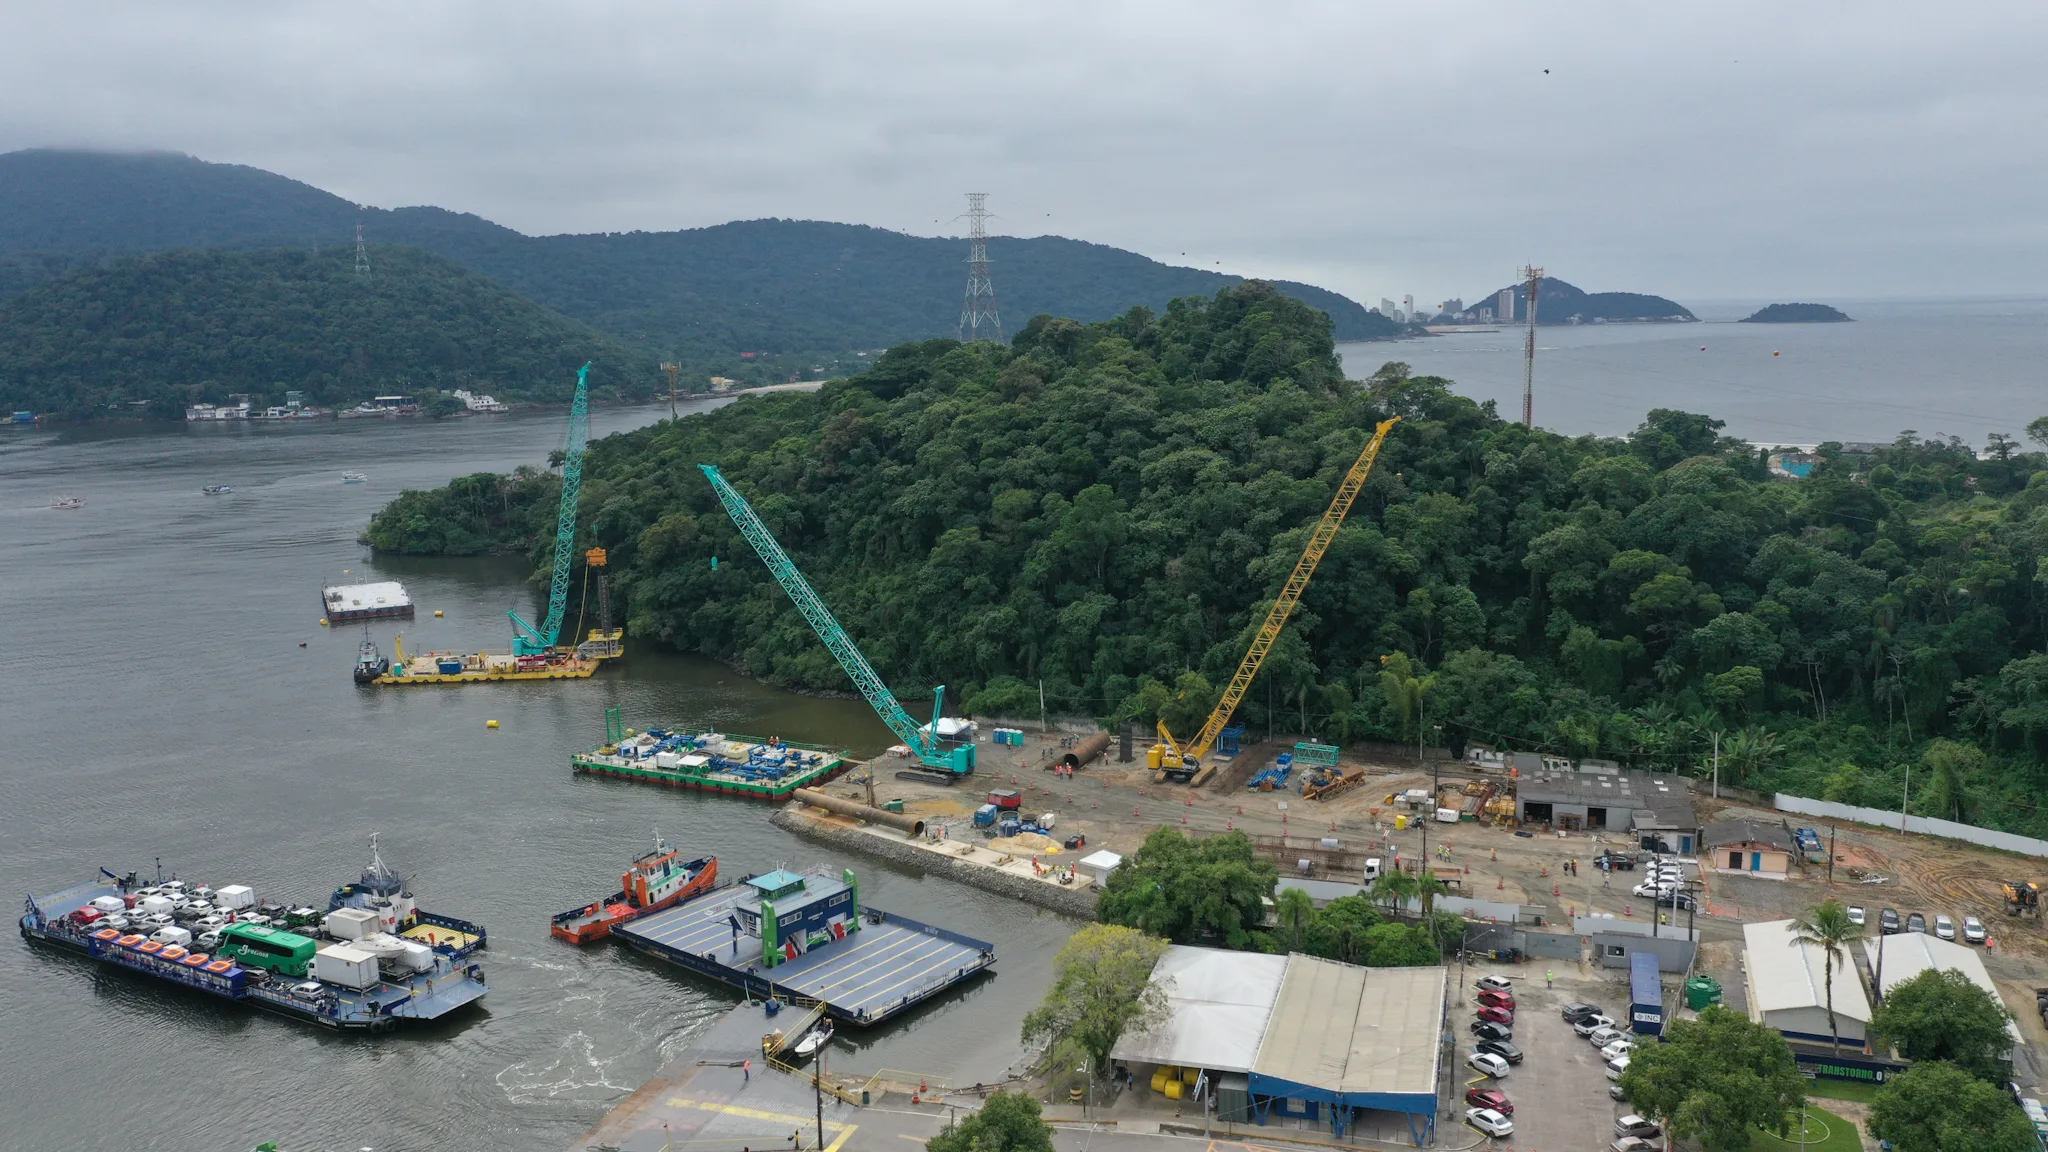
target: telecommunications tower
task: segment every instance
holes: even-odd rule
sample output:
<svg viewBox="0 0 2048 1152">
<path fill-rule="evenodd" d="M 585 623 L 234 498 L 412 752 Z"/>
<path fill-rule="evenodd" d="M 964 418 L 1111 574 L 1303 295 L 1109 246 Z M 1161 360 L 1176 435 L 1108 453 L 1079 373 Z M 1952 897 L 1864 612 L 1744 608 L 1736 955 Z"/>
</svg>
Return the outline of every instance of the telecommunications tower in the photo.
<svg viewBox="0 0 2048 1152">
<path fill-rule="evenodd" d="M 969 208 L 966 217 L 970 223 L 970 243 L 969 274 L 957 336 L 963 343 L 981 339 L 993 339 L 1000 343 L 1004 338 L 986 253 L 986 221 L 990 215 L 985 206 L 987 193 L 967 193 Z"/>
<path fill-rule="evenodd" d="M 1536 346 L 1537 311 L 1540 285 L 1544 275 L 1544 269 L 1531 265 L 1524 268 L 1520 273 L 1524 282 L 1527 307 L 1525 350 L 1525 373 L 1522 418 L 1525 427 L 1533 427 L 1533 369 Z"/>
<path fill-rule="evenodd" d="M 371 269 L 363 234 L 363 224 L 359 221 L 356 227 L 354 269 L 357 274 L 367 276 Z"/>
</svg>

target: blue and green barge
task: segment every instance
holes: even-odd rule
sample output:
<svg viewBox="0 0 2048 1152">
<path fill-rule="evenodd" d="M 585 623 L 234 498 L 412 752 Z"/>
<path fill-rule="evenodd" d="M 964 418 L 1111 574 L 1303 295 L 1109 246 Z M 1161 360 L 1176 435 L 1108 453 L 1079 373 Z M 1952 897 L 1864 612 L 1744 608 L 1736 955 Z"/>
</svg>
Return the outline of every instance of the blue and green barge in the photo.
<svg viewBox="0 0 2048 1152">
<path fill-rule="evenodd" d="M 818 788 L 848 771 L 855 763 L 843 752 L 819 745 L 712 731 L 652 728 L 642 732 L 624 728 L 618 708 L 607 710 L 607 742 L 570 758 L 573 772 L 776 802 L 786 801 L 799 788 Z"/>
</svg>

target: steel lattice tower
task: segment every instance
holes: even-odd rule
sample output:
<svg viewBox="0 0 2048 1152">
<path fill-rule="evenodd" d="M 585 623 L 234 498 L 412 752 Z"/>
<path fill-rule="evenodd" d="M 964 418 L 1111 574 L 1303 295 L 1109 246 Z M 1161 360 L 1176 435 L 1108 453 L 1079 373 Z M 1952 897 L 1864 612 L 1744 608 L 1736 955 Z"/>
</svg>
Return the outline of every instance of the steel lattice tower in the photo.
<svg viewBox="0 0 2048 1152">
<path fill-rule="evenodd" d="M 356 227 L 355 252 L 355 258 L 354 271 L 360 275 L 368 275 L 371 269 L 363 234 L 363 224 L 359 221 Z"/>
<path fill-rule="evenodd" d="M 987 193 L 967 193 L 969 207 L 966 216 L 970 223 L 970 243 L 969 274 L 957 337 L 963 342 L 990 338 L 983 331 L 985 327 L 994 333 L 993 338 L 1000 343 L 1004 338 L 986 252 L 986 222 L 990 215 L 985 206 Z"/>
<path fill-rule="evenodd" d="M 1522 421 L 1526 427 L 1533 427 L 1533 368 L 1536 345 L 1536 328 L 1539 291 L 1545 270 L 1534 266 L 1525 266 L 1521 273 L 1525 286 L 1527 309 L 1525 349 L 1525 383 L 1522 411 Z"/>
</svg>

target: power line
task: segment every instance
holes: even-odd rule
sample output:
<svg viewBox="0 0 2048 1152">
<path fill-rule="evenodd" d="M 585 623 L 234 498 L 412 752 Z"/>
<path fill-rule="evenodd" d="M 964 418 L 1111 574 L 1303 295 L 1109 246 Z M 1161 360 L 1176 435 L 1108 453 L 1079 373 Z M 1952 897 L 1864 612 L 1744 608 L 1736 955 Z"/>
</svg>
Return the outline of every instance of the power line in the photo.
<svg viewBox="0 0 2048 1152">
<path fill-rule="evenodd" d="M 963 343 L 986 338 L 982 330 L 984 325 L 994 333 L 993 339 L 1001 343 L 1004 339 L 986 252 L 986 221 L 991 217 L 985 206 L 988 193 L 967 193 L 969 209 L 965 215 L 970 223 L 970 241 L 969 274 L 965 294 L 965 300 L 958 328 L 958 338 Z"/>
</svg>

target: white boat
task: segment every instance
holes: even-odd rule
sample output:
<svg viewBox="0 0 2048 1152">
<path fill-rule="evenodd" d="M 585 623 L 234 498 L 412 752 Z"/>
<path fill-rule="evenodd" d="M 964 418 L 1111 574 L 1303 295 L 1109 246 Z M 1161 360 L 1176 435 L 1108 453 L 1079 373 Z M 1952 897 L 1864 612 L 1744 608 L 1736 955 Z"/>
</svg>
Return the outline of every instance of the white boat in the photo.
<svg viewBox="0 0 2048 1152">
<path fill-rule="evenodd" d="M 825 1045 L 833 1035 L 832 1031 L 828 1026 L 812 1030 L 794 1049 L 794 1054 L 799 1057 L 809 1057 Z"/>
<path fill-rule="evenodd" d="M 231 485 L 219 484 L 207 485 L 201 488 L 202 494 L 214 495 L 234 493 L 234 489 Z"/>
<path fill-rule="evenodd" d="M 73 496 L 66 496 L 53 503 L 51 507 L 58 510 L 74 510 L 84 508 L 86 504 L 85 498 Z"/>
<path fill-rule="evenodd" d="M 363 483 L 367 481 L 367 477 L 364 473 L 353 471 L 342 472 L 342 481 L 346 484 L 350 484 Z"/>
</svg>

